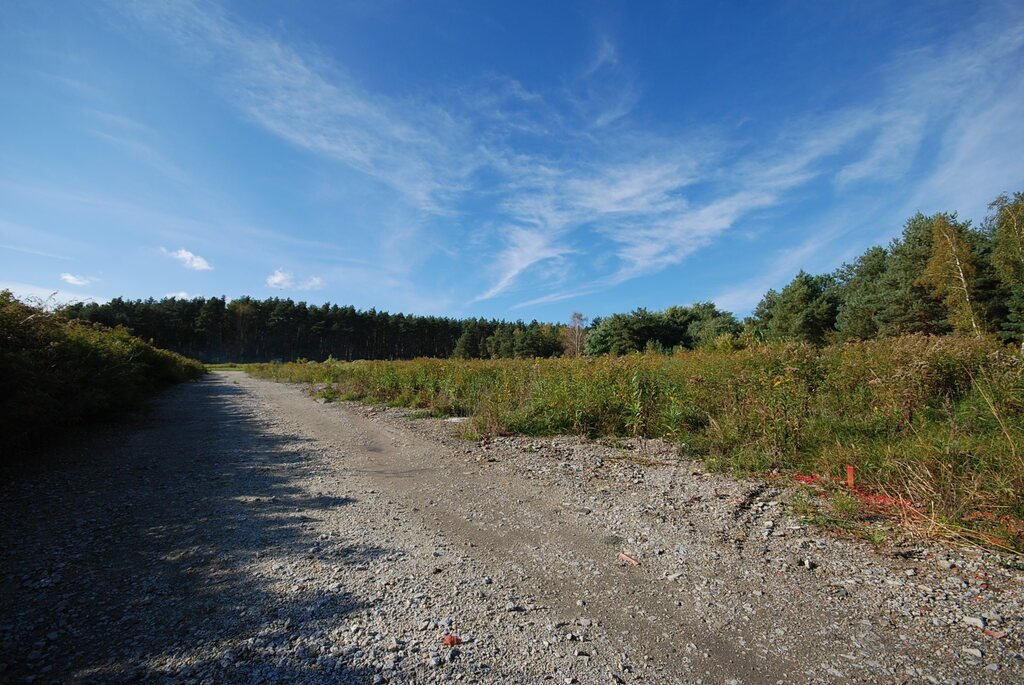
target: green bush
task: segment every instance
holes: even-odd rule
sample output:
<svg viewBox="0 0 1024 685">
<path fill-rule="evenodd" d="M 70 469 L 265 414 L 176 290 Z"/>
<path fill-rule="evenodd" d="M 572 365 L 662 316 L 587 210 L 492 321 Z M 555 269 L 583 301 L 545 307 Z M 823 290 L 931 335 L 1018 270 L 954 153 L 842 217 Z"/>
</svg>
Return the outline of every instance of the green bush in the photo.
<svg viewBox="0 0 1024 685">
<path fill-rule="evenodd" d="M 12 455 L 12 449 L 44 435 L 52 434 L 53 429 L 111 416 L 136 406 L 143 398 L 160 387 L 198 377 L 204 373 L 203 365 L 175 353 L 153 347 L 120 328 L 110 329 L 100 325 L 71 320 L 19 301 L 7 290 L 0 293 L 0 382 L 4 386 L 0 396 L 0 414 L 3 418 L 0 445 L 5 455 Z"/>
<path fill-rule="evenodd" d="M 940 516 L 961 520 L 974 510 L 1023 517 L 1024 505 L 1024 366 L 1018 353 L 991 339 L 918 335 L 821 347 L 804 344 L 753 346 L 743 349 L 702 349 L 663 354 L 568 359 L 464 361 L 423 359 L 415 361 L 254 365 L 249 372 L 277 380 L 331 383 L 341 397 L 426 409 L 440 414 L 472 416 L 480 433 L 570 434 L 660 437 L 679 443 L 681 450 L 717 466 L 747 472 L 790 471 L 842 478 L 847 465 L 856 466 L 860 484 L 906 495 Z"/>
</svg>

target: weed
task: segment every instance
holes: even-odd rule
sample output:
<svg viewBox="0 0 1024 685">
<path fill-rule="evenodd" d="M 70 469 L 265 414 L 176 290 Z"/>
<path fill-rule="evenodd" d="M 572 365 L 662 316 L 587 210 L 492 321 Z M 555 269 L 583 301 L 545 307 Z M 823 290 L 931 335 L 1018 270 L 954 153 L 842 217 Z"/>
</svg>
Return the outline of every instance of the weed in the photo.
<svg viewBox="0 0 1024 685">
<path fill-rule="evenodd" d="M 642 444 L 651 437 L 677 442 L 689 457 L 703 459 L 709 469 L 748 474 L 772 472 L 818 474 L 827 479 L 842 479 L 849 464 L 856 468 L 858 487 L 883 499 L 908 502 L 942 520 L 1002 538 L 1016 534 L 1016 526 L 991 522 L 1024 518 L 1024 360 L 995 340 L 964 337 L 909 336 L 821 347 L 798 344 L 751 346 L 744 349 L 702 349 L 677 353 L 535 360 L 421 360 L 390 362 L 249 365 L 247 372 L 278 380 L 335 384 L 342 398 L 425 409 L 442 416 L 471 416 L 473 429 L 482 436 L 509 433 L 529 435 L 573 434 Z M 856 497 L 832 498 L 826 516 L 841 525 L 874 512 Z M 995 519 L 970 519 L 991 512 Z"/>
<path fill-rule="evenodd" d="M 142 399 L 160 387 L 201 376 L 205 371 L 201 363 L 155 347 L 132 335 L 124 328 L 108 328 L 100 325 L 68 320 L 62 316 L 18 301 L 8 290 L 0 293 L 0 380 L 5 386 L 0 395 L 0 415 L 5 420 L 0 435 L 0 454 L 13 455 L 14 449 L 33 439 L 41 439 L 63 426 L 106 418 L 136 407 Z"/>
</svg>

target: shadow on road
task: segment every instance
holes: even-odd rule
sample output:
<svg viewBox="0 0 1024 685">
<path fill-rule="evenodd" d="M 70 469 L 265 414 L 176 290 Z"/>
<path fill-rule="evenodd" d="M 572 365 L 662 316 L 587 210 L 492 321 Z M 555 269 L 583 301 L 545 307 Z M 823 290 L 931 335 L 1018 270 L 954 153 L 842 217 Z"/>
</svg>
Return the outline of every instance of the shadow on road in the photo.
<svg viewBox="0 0 1024 685">
<path fill-rule="evenodd" d="M 80 445 L 61 448 L 46 468 L 33 468 L 0 486 L 0 589 L 0 681 L 23 682 L 34 676 L 37 682 L 183 681 L 214 668 L 216 682 L 366 681 L 373 673 L 349 668 L 343 655 L 304 654 L 295 636 L 323 636 L 348 625 L 347 617 L 366 608 L 365 599 L 346 586 L 344 569 L 390 555 L 393 550 L 346 541 L 339 530 L 326 539 L 316 522 L 325 512 L 355 504 L 355 500 L 297 486 L 314 467 L 301 437 L 272 431 L 230 379 L 218 375 L 166 392 L 147 415 L 97 430 Z M 334 585 L 312 587 L 304 574 L 311 564 Z"/>
</svg>

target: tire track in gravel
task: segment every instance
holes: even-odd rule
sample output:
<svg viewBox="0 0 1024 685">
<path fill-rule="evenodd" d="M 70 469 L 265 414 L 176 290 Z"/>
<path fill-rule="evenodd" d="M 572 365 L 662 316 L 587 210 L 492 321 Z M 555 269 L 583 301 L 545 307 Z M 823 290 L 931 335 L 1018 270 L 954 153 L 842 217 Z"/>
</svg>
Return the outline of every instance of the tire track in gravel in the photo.
<svg viewBox="0 0 1024 685">
<path fill-rule="evenodd" d="M 297 429 L 342 448 L 350 467 L 385 491 L 412 506 L 423 526 L 432 528 L 474 557 L 489 565 L 489 573 L 506 575 L 518 588 L 514 596 L 535 596 L 550 610 L 552 622 L 578 625 L 580 618 L 599 626 L 618 651 L 627 655 L 657 681 L 679 679 L 683 683 L 706 677 L 710 682 L 794 682 L 802 679 L 784 658 L 769 663 L 757 657 L 752 646 L 753 635 L 727 637 L 692 620 L 692 608 L 665 594 L 662 585 L 643 568 L 634 568 L 618 560 L 619 541 L 602 529 L 563 515 L 563 501 L 558 493 L 464 463 L 432 441 L 361 417 L 357 412 L 313 403 L 299 387 L 245 379 L 238 381 L 280 410 Z M 543 641 L 543 630 L 536 639 Z"/>
<path fill-rule="evenodd" d="M 722 565 L 731 558 L 712 521 L 670 522 L 695 564 L 685 577 L 694 591 L 665 580 L 667 565 L 654 557 L 635 568 L 616 559 L 628 542 L 610 526 L 612 511 L 580 515 L 581 494 L 515 471 L 514 464 L 490 464 L 419 431 L 366 416 L 368 409 L 314 403 L 302 389 L 225 371 L 164 393 L 147 413 L 115 427 L 97 429 L 78 446 L 54 451 L 41 466 L 13 473 L 0 486 L 0 682 L 129 682 L 612 683 L 894 682 L 895 669 L 880 663 L 849 677 L 835 668 L 836 646 L 863 632 L 864 614 L 851 609 L 841 618 L 850 635 L 835 634 L 833 618 L 800 611 L 733 592 L 716 607 L 697 588 L 750 585 L 749 573 L 768 574 L 762 560 L 741 549 L 745 569 Z M 888 650 L 913 651 L 914 643 L 888 647 L 885 638 L 862 646 L 883 661 Z M 441 638 L 452 633 L 464 640 L 457 648 L 442 647 Z M 1011 683 L 1013 675 L 1006 671 L 985 676 Z M 929 667 L 924 650 L 909 662 Z"/>
</svg>

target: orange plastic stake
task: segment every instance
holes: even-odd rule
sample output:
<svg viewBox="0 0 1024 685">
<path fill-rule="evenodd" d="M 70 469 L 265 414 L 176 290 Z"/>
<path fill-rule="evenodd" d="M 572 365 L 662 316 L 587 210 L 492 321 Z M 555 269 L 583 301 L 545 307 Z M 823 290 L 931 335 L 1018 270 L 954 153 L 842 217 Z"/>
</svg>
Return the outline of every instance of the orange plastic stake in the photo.
<svg viewBox="0 0 1024 685">
<path fill-rule="evenodd" d="M 848 488 L 852 489 L 856 488 L 855 487 L 854 466 L 848 465 L 846 468 L 847 478 L 847 482 Z"/>
</svg>

